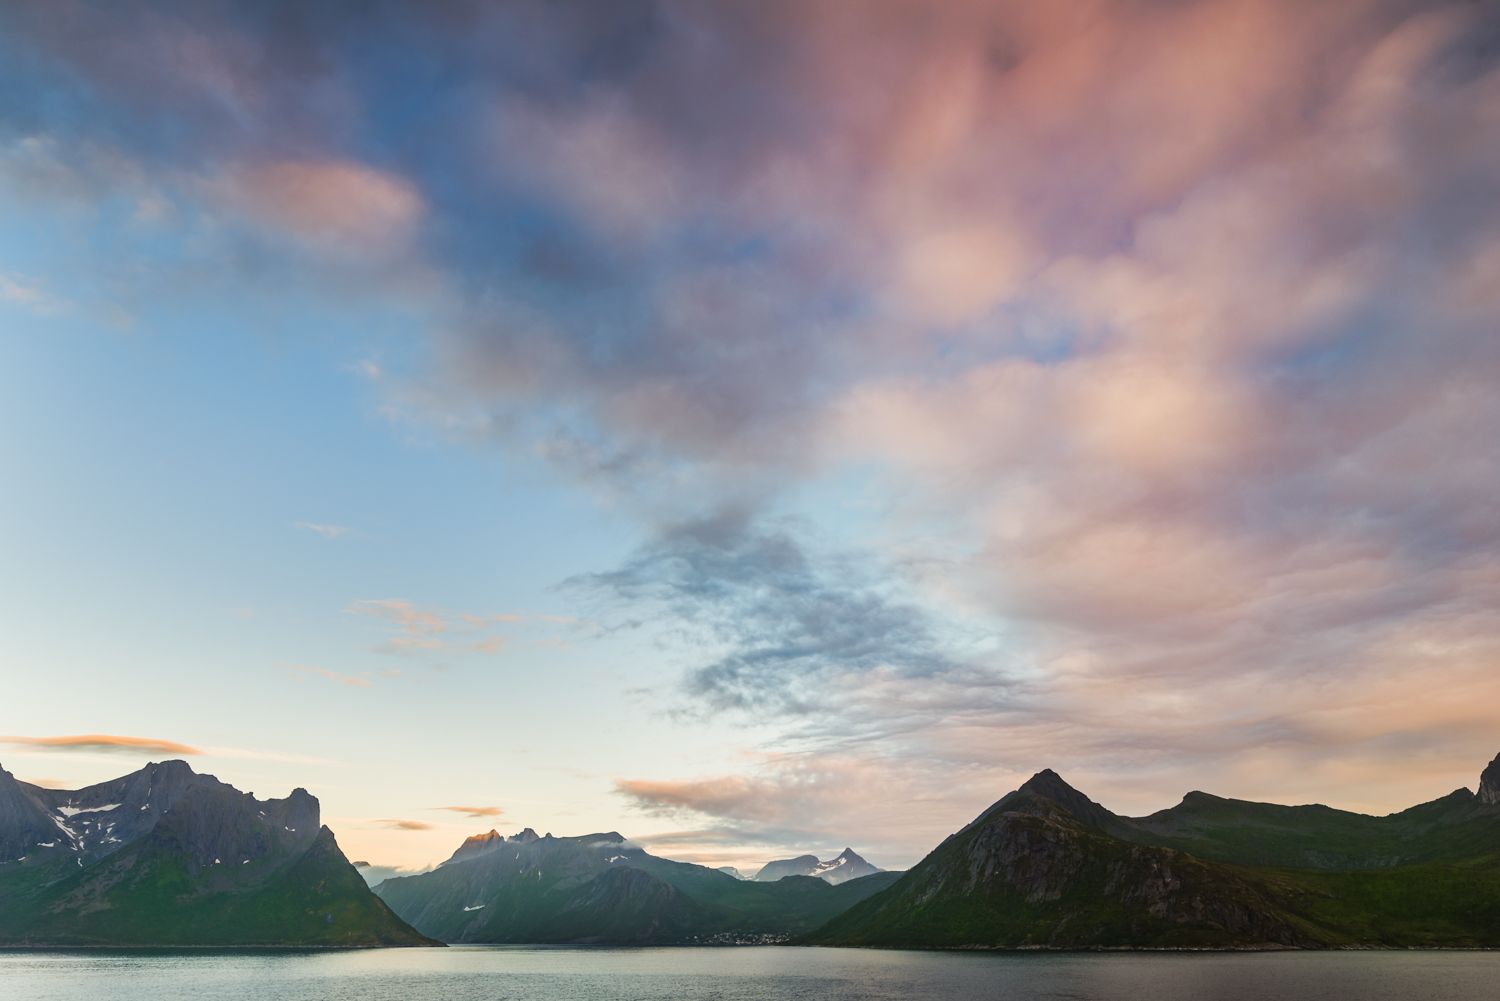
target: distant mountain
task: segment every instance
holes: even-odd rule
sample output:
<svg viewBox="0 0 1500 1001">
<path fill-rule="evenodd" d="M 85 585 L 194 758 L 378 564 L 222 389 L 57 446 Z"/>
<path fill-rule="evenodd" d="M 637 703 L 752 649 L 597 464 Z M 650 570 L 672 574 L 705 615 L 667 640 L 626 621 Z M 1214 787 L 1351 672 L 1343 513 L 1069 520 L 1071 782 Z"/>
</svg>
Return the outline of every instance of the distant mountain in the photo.
<svg viewBox="0 0 1500 1001">
<path fill-rule="evenodd" d="M 791 875 L 818 877 L 834 885 L 884 871 L 869 863 L 847 846 L 837 857 L 827 861 L 821 861 L 814 855 L 805 855 L 790 859 L 773 861 L 766 864 L 753 878 L 758 882 L 774 882 Z"/>
<path fill-rule="evenodd" d="M 720 866 L 715 870 L 731 876 L 736 879 L 742 880 L 746 880 L 750 878 L 737 868 L 733 866 Z"/>
<path fill-rule="evenodd" d="M 769 884 L 745 881 L 714 869 L 655 857 L 613 832 L 561 838 L 529 832 L 507 838 L 492 833 L 468 839 L 443 866 L 425 874 L 385 880 L 374 890 L 396 913 L 426 935 L 454 943 L 557 943 L 676 944 L 780 941 L 809 932 L 849 906 L 888 885 L 894 877 L 883 873 L 833 886 L 821 879 L 796 877 Z"/>
<path fill-rule="evenodd" d="M 472 836 L 465 840 L 443 865 L 450 864 L 479 856 L 508 844 L 527 844 L 540 839 L 535 831 L 528 827 L 519 833 L 506 838 L 493 829 L 486 833 Z"/>
<path fill-rule="evenodd" d="M 290 945 L 349 946 L 430 944 L 375 897 L 338 847 L 331 831 L 320 825 L 318 801 L 302 788 L 279 800 L 260 801 L 208 775 L 197 774 L 183 761 L 150 763 L 135 773 L 79 790 L 52 790 L 24 783 L 0 767 L 0 943 L 34 945 Z"/>
<path fill-rule="evenodd" d="M 375 864 L 365 861 L 357 861 L 352 863 L 366 883 L 371 886 L 375 886 L 386 879 L 415 874 L 421 872 L 429 871 L 429 867 L 403 867 Z"/>
<path fill-rule="evenodd" d="M 1090 948 L 1097 947 L 1500 947 L 1500 761 L 1499 757 L 1484 771 L 1477 795 L 1466 789 L 1393 815 L 1373 817 L 1316 806 L 1288 807 L 1189 793 L 1178 806 L 1143 818 L 1118 817 L 1074 789 L 1050 770 L 1039 773 L 944 842 L 894 884 L 834 918 L 805 941 L 816 944 L 900 947 Z"/>
</svg>

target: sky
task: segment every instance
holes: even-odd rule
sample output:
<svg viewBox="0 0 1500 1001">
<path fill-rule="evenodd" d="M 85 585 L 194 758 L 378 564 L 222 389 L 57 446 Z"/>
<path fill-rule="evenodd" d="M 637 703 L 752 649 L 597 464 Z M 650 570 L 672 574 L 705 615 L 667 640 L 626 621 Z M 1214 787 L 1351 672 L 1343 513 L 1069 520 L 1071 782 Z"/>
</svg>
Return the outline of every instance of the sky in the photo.
<svg viewBox="0 0 1500 1001">
<path fill-rule="evenodd" d="M 1113 811 L 1136 815 L 1174 805 L 1186 791 L 1386 813 L 1473 784 L 1500 737 L 1500 11 L 1483 2 L 1196 0 L 1001 2 L 157 3 L 22 0 L 0 8 L 0 761 L 24 780 L 73 788 L 173 756 L 265 798 L 308 787 L 350 857 L 404 870 L 431 866 L 476 831 L 620 832 L 669 857 L 752 868 L 769 858 L 854 847 L 880 866 L 905 867 L 1035 771 L 1050 767 Z"/>
</svg>

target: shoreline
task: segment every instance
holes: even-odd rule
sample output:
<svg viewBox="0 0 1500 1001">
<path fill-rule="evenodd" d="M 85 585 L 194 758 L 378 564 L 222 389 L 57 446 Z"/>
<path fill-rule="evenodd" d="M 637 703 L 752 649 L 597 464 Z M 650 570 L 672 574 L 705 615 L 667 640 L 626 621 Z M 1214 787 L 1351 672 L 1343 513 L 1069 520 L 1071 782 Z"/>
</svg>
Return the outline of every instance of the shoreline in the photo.
<svg viewBox="0 0 1500 1001">
<path fill-rule="evenodd" d="M 456 943 L 436 942 L 408 944 L 335 945 L 290 945 L 256 944 L 232 945 L 57 944 L 0 944 L 0 952 L 26 952 L 237 953 L 299 953 L 354 952 L 387 949 L 467 948 L 487 949 L 492 948 L 622 951 L 674 949 L 706 949 L 725 950 L 763 948 L 818 949 L 855 951 L 1028 955 L 1091 954 L 1313 954 L 1355 952 L 1410 953 L 1483 953 L 1500 951 L 1500 946 L 1403 946 L 1357 945 L 1320 947 L 1298 947 L 1277 945 L 1204 947 L 1098 946 L 1059 947 L 1043 946 L 959 946 L 939 947 L 808 945 L 786 943 L 749 945 L 674 943 L 652 944 L 562 943 Z"/>
</svg>

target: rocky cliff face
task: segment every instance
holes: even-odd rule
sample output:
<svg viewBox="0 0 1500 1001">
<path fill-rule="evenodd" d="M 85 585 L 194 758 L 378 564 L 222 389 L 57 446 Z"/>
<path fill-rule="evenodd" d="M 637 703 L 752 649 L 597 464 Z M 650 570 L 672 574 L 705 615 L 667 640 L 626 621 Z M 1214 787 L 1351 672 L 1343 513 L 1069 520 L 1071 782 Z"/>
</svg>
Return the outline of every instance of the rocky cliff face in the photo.
<svg viewBox="0 0 1500 1001">
<path fill-rule="evenodd" d="M 1487 804 L 1500 805 L 1500 754 L 1488 765 L 1481 775 L 1477 796 L 1480 801 Z"/>
<path fill-rule="evenodd" d="M 381 905 L 340 852 L 331 832 L 321 827 L 319 802 L 302 788 L 281 799 L 259 800 L 175 760 L 151 764 L 122 778 L 76 790 L 50 790 L 23 783 L 0 771 L 0 943 L 56 945 L 422 944 L 424 940 Z"/>
<path fill-rule="evenodd" d="M 1105 832 L 1120 820 L 1070 787 L 1053 772 L 1043 772 L 1002 800 L 944 843 L 890 889 L 831 923 L 829 940 L 836 943 L 1063 948 L 1137 944 L 1305 945 L 1313 944 L 1254 887 L 1222 869 L 1167 848 L 1124 843 Z"/>
<path fill-rule="evenodd" d="M 936 867 L 935 882 L 965 896 L 1012 892 L 1029 905 L 1053 904 L 1096 894 L 1118 912 L 1112 919 L 1131 934 L 1150 935 L 1153 926 L 1210 929 L 1230 941 L 1248 944 L 1306 945 L 1312 941 L 1275 913 L 1276 909 L 1257 889 L 1184 853 L 1152 846 L 1119 846 L 1073 822 L 1070 814 L 1031 810 L 1000 813 L 975 830 L 953 868 Z M 1059 921 L 1037 944 L 1078 946 L 1079 931 L 1098 932 Z"/>
<path fill-rule="evenodd" d="M 11 773 L 0 767 L 0 865 L 19 864 L 43 846 L 56 843 L 64 836 L 57 825 L 53 814 L 37 799 L 35 787 L 17 781 Z"/>
<path fill-rule="evenodd" d="M 501 835 L 493 829 L 485 833 L 468 837 L 442 865 L 446 865 L 471 859 L 503 847 L 508 844 L 513 845 L 526 845 L 541 840 L 535 831 L 528 827 L 517 834 L 507 837 Z"/>
<path fill-rule="evenodd" d="M 1485 770 L 1477 797 L 1464 790 L 1386 817 L 1363 816 L 1316 805 L 1292 806 L 1244 802 L 1192 792 L 1179 806 L 1142 818 L 1119 817 L 1076 791 L 1051 771 L 1039 773 L 948 839 L 890 887 L 846 911 L 809 939 L 816 944 L 909 947 L 1149 947 L 1500 946 L 1500 918 L 1492 904 L 1500 895 L 1500 873 L 1493 868 L 1494 845 L 1500 844 L 1500 812 L 1483 805 L 1500 801 L 1499 758 Z"/>
<path fill-rule="evenodd" d="M 229 860 L 235 864 L 274 853 L 304 852 L 316 836 L 320 825 L 318 801 L 303 789 L 296 789 L 287 798 L 261 801 L 209 775 L 195 773 L 186 762 L 176 760 L 150 764 L 123 777 L 76 790 L 46 789 L 17 781 L 0 771 L 0 860 L 71 857 L 81 866 L 99 861 L 146 837 L 155 836 L 180 853 L 193 871 Z"/>
<path fill-rule="evenodd" d="M 223 784 L 202 785 L 182 796 L 162 818 L 151 835 L 156 841 L 182 858 L 191 874 L 215 865 L 244 865 L 258 859 L 294 856 L 306 851 L 318 836 L 321 824 L 319 802 L 303 789 L 296 789 L 285 799 L 261 801 Z"/>
</svg>

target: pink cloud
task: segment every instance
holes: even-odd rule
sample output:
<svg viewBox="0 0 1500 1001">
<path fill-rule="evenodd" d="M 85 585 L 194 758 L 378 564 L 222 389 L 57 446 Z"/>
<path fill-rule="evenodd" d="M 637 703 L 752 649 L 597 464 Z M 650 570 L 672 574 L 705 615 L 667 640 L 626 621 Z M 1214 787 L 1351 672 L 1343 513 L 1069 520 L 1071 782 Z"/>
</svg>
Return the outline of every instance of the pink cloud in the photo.
<svg viewBox="0 0 1500 1001">
<path fill-rule="evenodd" d="M 272 226 L 311 243 L 361 254 L 399 251 L 410 238 L 424 211 L 423 198 L 411 184 L 400 178 L 354 162 L 334 160 L 274 161 L 233 168 L 222 183 L 227 199 L 253 223 Z"/>
<path fill-rule="evenodd" d="M 1485 6 L 1215 0 L 1169 4 L 951 3 L 680 5 L 663 12 L 662 42 L 635 71 L 587 86 L 466 91 L 484 175 L 454 212 L 390 169 L 358 161 L 320 126 L 358 114 L 332 72 L 278 105 L 275 74 L 258 72 L 261 45 L 231 29 L 156 31 L 146 48 L 46 30 L 48 51 L 71 52 L 79 71 L 178 121 L 227 121 L 194 196 L 318 251 L 419 254 L 414 237 L 432 219 L 479 245 L 497 196 L 529 200 L 566 221 L 582 248 L 539 247 L 515 281 L 456 255 L 421 262 L 456 279 L 436 297 L 431 379 L 416 385 L 381 367 L 390 408 L 459 438 L 506 437 L 655 525 L 751 497 L 767 506 L 858 480 L 873 500 L 861 530 L 933 608 L 986 638 L 922 677 L 869 662 L 820 681 L 825 704 L 780 726 L 820 748 L 826 761 L 762 762 L 747 775 L 621 783 L 643 807 L 787 823 L 786 809 L 844 811 L 886 831 L 906 822 L 866 813 L 840 782 L 870 782 L 892 762 L 848 753 L 848 740 L 881 738 L 915 761 L 896 792 L 931 789 L 949 820 L 1038 767 L 1053 766 L 1145 807 L 1153 789 L 1206 786 L 1228 794 L 1319 797 L 1344 787 L 1352 802 L 1402 806 L 1491 756 L 1500 732 L 1475 706 L 1493 705 L 1500 661 L 1498 492 L 1500 235 L 1500 71 L 1484 46 Z M 387 625 L 389 649 L 427 652 L 501 644 L 498 617 L 458 616 L 387 598 L 350 607 Z M 149 173 L 127 152 L 64 148 L 47 136 L 29 143 L 55 168 L 74 159 L 138 196 Z M 283 128 L 296 158 L 243 157 L 241 122 Z M 574 52 L 571 22 L 546 23 L 562 54 Z M 540 282 L 567 291 L 543 309 L 528 296 Z"/>
</svg>

